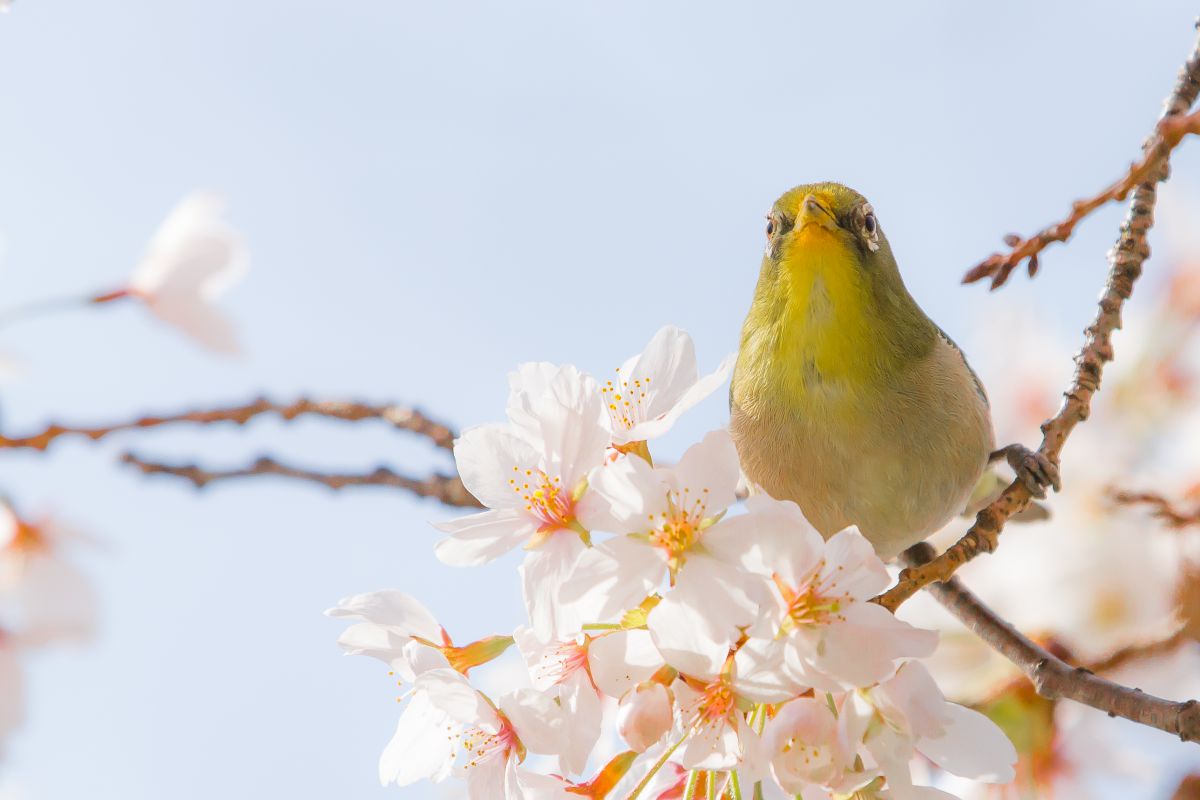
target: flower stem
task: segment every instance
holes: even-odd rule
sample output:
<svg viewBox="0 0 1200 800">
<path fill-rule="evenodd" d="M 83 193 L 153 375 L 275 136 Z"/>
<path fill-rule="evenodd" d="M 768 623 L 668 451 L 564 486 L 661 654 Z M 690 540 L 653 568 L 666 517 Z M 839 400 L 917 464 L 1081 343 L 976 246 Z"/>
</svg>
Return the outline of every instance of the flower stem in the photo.
<svg viewBox="0 0 1200 800">
<path fill-rule="evenodd" d="M 0 327 L 5 327 L 16 322 L 63 311 L 82 308 L 89 305 L 109 302 L 129 296 L 129 291 L 121 290 L 92 296 L 64 296 L 35 301 L 24 305 L 12 307 L 0 311 Z"/>
<path fill-rule="evenodd" d="M 740 785 L 739 777 L 737 771 L 733 770 L 730 774 L 730 793 L 733 800 L 743 800 Z"/>
<path fill-rule="evenodd" d="M 628 796 L 626 800 L 635 800 L 647 786 L 673 753 L 687 738 L 686 734 L 681 739 L 667 749 L 660 757 L 650 770 L 634 788 Z"/>
<path fill-rule="evenodd" d="M 707 800 L 717 800 L 716 781 L 716 773 L 712 771 L 708 771 L 706 774 L 706 792 Z"/>
<path fill-rule="evenodd" d="M 698 780 L 700 775 L 699 771 L 693 770 L 689 774 L 684 790 L 682 800 L 694 800 L 694 796 L 696 791 Z"/>
</svg>

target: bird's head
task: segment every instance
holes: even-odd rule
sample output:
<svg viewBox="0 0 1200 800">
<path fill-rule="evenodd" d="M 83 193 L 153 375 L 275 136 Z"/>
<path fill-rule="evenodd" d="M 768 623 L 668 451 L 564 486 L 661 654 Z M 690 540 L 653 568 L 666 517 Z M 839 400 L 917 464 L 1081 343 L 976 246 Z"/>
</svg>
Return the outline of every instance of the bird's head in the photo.
<svg viewBox="0 0 1200 800">
<path fill-rule="evenodd" d="M 872 206 L 861 194 L 841 184 L 827 182 L 802 185 L 789 190 L 777 200 L 768 214 L 766 258 L 792 269 L 803 269 L 817 262 L 839 261 L 844 268 L 856 270 L 865 276 L 880 272 L 894 272 L 896 268 L 888 243 Z"/>
<path fill-rule="evenodd" d="M 858 374 L 881 365 L 897 364 L 917 356 L 929 347 L 935 329 L 906 290 L 893 254 L 874 210 L 865 197 L 844 185 L 829 182 L 801 185 L 780 196 L 768 214 L 766 247 L 755 298 L 743 329 L 743 347 L 758 348 L 785 368 L 794 359 L 813 365 L 809 371 L 826 377 L 836 374 Z"/>
</svg>

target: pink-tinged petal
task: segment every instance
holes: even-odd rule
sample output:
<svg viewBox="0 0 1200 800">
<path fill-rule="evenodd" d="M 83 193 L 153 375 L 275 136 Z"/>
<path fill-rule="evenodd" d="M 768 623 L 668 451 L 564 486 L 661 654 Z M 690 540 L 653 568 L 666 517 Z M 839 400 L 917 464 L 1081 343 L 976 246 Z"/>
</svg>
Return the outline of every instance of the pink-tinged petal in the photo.
<svg viewBox="0 0 1200 800">
<path fill-rule="evenodd" d="M 886 726 L 881 726 L 869 733 L 865 741 L 866 747 L 887 779 L 887 783 L 893 797 L 899 800 L 909 800 L 912 796 L 913 786 L 910 767 L 914 752 L 912 740 L 894 731 Z"/>
<path fill-rule="evenodd" d="M 548 694 L 532 689 L 520 689 L 498 698 L 499 708 L 511 723 L 518 738 L 529 751 L 545 755 L 558 755 L 564 750 L 564 729 L 567 721 L 559 704 Z"/>
<path fill-rule="evenodd" d="M 415 598 L 404 592 L 396 590 L 384 590 L 350 596 L 340 600 L 336 606 L 325 612 L 327 616 L 338 618 L 354 618 L 394 628 L 402 635 L 410 636 L 415 635 L 434 641 L 440 640 L 441 627 L 428 609 Z"/>
<path fill-rule="evenodd" d="M 19 556 L 19 563 L 12 564 L 11 580 L 0 581 L 0 593 L 19 616 L 23 642 L 28 645 L 38 645 L 56 641 L 74 640 L 85 641 L 93 635 L 97 624 L 99 600 L 90 578 L 51 549 L 33 551 Z"/>
<path fill-rule="evenodd" d="M 739 628 L 750 625 L 757 619 L 761 607 L 770 601 L 764 580 L 704 555 L 697 554 L 690 557 L 676 579 L 676 585 L 665 594 L 662 600 L 649 614 L 646 624 L 668 663 L 684 672 L 695 676 L 716 674 L 729 648 L 741 635 Z M 715 658 L 718 669 L 695 670 L 712 666 Z"/>
<path fill-rule="evenodd" d="M 652 610 L 647 619 L 647 625 L 655 645 L 666 663 L 688 676 L 706 681 L 713 680 L 719 674 L 727 656 L 731 642 L 728 635 L 713 636 L 707 628 L 697 625 L 697 614 L 682 603 L 666 598 Z"/>
<path fill-rule="evenodd" d="M 540 639 L 547 640 L 564 639 L 578 632 L 586 620 L 579 618 L 577 607 L 560 600 L 561 592 L 575 568 L 579 559 L 587 549 L 578 535 L 572 531 L 564 531 L 551 535 L 539 548 L 528 553 L 519 570 L 522 582 L 522 591 L 531 626 Z"/>
<path fill-rule="evenodd" d="M 510 780 L 507 775 L 516 768 L 514 759 L 498 752 L 482 759 L 469 762 L 462 770 L 467 786 L 467 800 L 518 800 L 520 794 L 510 794 L 509 789 Z M 516 786 L 514 771 L 512 782 Z"/>
<path fill-rule="evenodd" d="M 130 287 L 146 294 L 194 295 L 208 299 L 213 299 L 242 277 L 247 267 L 247 258 L 240 238 L 221 218 L 224 203 L 218 196 L 201 191 L 185 197 L 170 213 L 153 235 L 145 253 L 130 280 Z"/>
<path fill-rule="evenodd" d="M 627 537 L 619 536 L 585 550 L 578 557 L 573 571 L 561 587 L 559 601 L 568 608 L 567 613 L 594 623 L 617 621 L 627 611 L 637 607 L 647 595 L 659 586 L 667 574 L 667 564 L 659 551 L 643 542 Z"/>
<path fill-rule="evenodd" d="M 632 750 L 641 753 L 660 741 L 671 728 L 674 718 L 674 707 L 673 696 L 668 688 L 659 683 L 648 681 L 636 685 L 621 698 L 616 717 L 616 726 L 620 736 Z"/>
<path fill-rule="evenodd" d="M 950 773 L 966 778 L 991 783 L 1008 783 L 1015 778 L 1014 766 L 1018 757 L 1013 744 L 991 720 L 976 711 L 947 702 L 943 708 L 943 731 L 940 736 L 921 737 L 916 740 L 916 748 L 935 764 Z"/>
<path fill-rule="evenodd" d="M 544 450 L 548 463 L 569 489 L 604 461 L 611 436 L 602 407 L 602 400 L 599 388 L 590 376 L 584 375 L 573 368 L 564 368 L 552 380 L 549 388 L 550 398 L 536 406 Z"/>
<path fill-rule="evenodd" d="M 650 389 L 655 392 L 656 400 L 662 406 L 650 410 L 660 413 L 667 410 L 698 379 L 698 372 L 694 344 L 688 333 L 673 325 L 666 325 L 657 331 L 640 354 L 627 361 L 622 370 L 622 378 L 632 384 L 635 380 L 644 385 L 647 378 L 651 378 Z"/>
<path fill-rule="evenodd" d="M 640 457 L 624 456 L 593 470 L 589 477 L 589 494 L 594 493 L 607 504 L 606 513 L 608 517 L 594 519 L 595 527 L 584 522 L 587 527 L 623 534 L 646 532 L 654 526 L 650 519 L 668 511 L 667 488 L 663 483 L 659 474 Z"/>
<path fill-rule="evenodd" d="M 540 441 L 541 433 L 538 410 L 539 404 L 553 399 L 550 393 L 550 385 L 561 368 L 549 362 L 527 362 L 518 365 L 516 370 L 508 374 L 509 394 L 506 411 L 509 421 L 531 439 Z"/>
<path fill-rule="evenodd" d="M 783 666 L 785 643 L 781 640 L 752 638 L 739 648 L 735 658 L 734 686 L 738 694 L 755 702 L 780 703 L 792 699 L 810 687 L 795 680 Z"/>
<path fill-rule="evenodd" d="M 585 769 L 589 758 L 600 736 L 603 712 L 601 699 L 586 671 L 581 669 L 575 672 L 560 684 L 559 700 L 564 714 L 565 722 L 563 733 L 564 742 L 559 753 L 562 765 L 568 773 L 579 775 Z"/>
<path fill-rule="evenodd" d="M 724 359 L 715 371 L 695 382 L 665 411 L 658 410 L 666 403 L 666 397 L 656 395 L 646 413 L 654 416 L 614 435 L 614 441 L 619 444 L 636 441 L 652 439 L 665 434 L 684 413 L 696 405 L 726 382 L 736 360 L 736 354 L 731 354 Z"/>
<path fill-rule="evenodd" d="M 435 551 L 438 558 L 444 563 L 454 566 L 471 566 L 483 564 L 527 543 L 537 531 L 538 523 L 514 510 L 490 510 L 436 524 L 435 528 L 451 534 L 436 545 Z"/>
<path fill-rule="evenodd" d="M 825 549 L 826 564 L 825 571 L 830 574 L 837 569 L 838 593 L 848 594 L 856 600 L 867 600 L 877 595 L 889 586 L 890 578 L 883 563 L 879 558 L 870 542 L 854 528 L 848 528 L 837 533 L 827 541 Z"/>
<path fill-rule="evenodd" d="M 926 667 L 919 662 L 909 661 L 901 666 L 894 677 L 883 683 L 871 692 L 872 701 L 895 728 L 918 737 L 938 737 L 944 734 L 944 711 L 947 705 L 943 693 Z"/>
<path fill-rule="evenodd" d="M 148 307 L 156 317 L 181 331 L 196 342 L 215 352 L 227 355 L 238 355 L 241 351 L 233 323 L 226 315 L 214 307 L 194 298 L 167 296 L 151 296 L 148 301 Z"/>
<path fill-rule="evenodd" d="M 4 634 L 0 632 L 0 743 L 5 735 L 18 727 L 24 721 L 25 703 L 25 689 L 24 676 L 17 649 L 11 641 L 7 640 Z"/>
<path fill-rule="evenodd" d="M 830 784 L 847 765 L 838 762 L 836 750 L 837 721 L 824 699 L 802 698 L 784 704 L 774 718 L 769 721 L 764 732 L 766 747 L 772 758 L 772 771 L 780 786 L 791 794 L 802 793 L 808 784 Z"/>
<path fill-rule="evenodd" d="M 365 655 L 389 663 L 400 656 L 403 646 L 412 639 L 396 633 L 385 626 L 365 622 L 352 625 L 344 630 L 337 640 L 337 644 L 349 655 Z"/>
<path fill-rule="evenodd" d="M 712 769 L 716 770 L 731 769 L 737 765 L 741 756 L 741 750 L 737 729 L 724 719 L 710 724 L 704 725 L 689 736 L 678 752 L 678 760 L 686 769 Z"/>
<path fill-rule="evenodd" d="M 797 586 L 815 570 L 824 551 L 825 542 L 803 517 L 794 503 L 777 501 L 758 495 L 747 500 L 747 513 L 726 517 L 703 534 L 704 548 L 718 559 L 758 574 L 769 576 L 777 574 L 790 586 Z"/>
<path fill-rule="evenodd" d="M 832 678 L 814 664 L 819 647 L 813 641 L 819 642 L 819 637 L 805 635 L 805 631 L 794 632 L 784 640 L 784 657 L 783 666 L 788 678 L 802 686 L 806 686 L 822 692 L 841 692 L 844 688 L 846 682 Z"/>
<path fill-rule="evenodd" d="M 713 516 L 725 510 L 736 501 L 736 490 L 740 473 L 740 467 L 736 449 L 728 432 L 723 430 L 709 432 L 702 440 L 685 451 L 675 468 L 657 470 L 672 486 L 678 493 L 686 492 L 679 501 L 685 510 L 691 510 L 697 500 L 704 504 L 705 516 Z"/>
<path fill-rule="evenodd" d="M 469 683 L 465 677 L 453 669 L 434 669 L 419 674 L 414 682 L 414 690 L 427 693 L 432 705 L 463 726 L 477 727 L 490 733 L 496 733 L 500 728 L 500 721 L 494 709 Z"/>
<path fill-rule="evenodd" d="M 622 630 L 598 636 L 591 641 L 588 648 L 589 667 L 593 680 L 602 693 L 615 699 L 621 697 L 635 685 L 648 679 L 664 665 L 663 658 L 654 645 L 650 634 L 644 630 Z"/>
<path fill-rule="evenodd" d="M 551 775 L 544 775 L 519 768 L 514 760 L 510 760 L 505 777 L 505 791 L 507 800 L 579 800 L 581 795 L 567 791 L 568 785 L 559 777 Z"/>
<path fill-rule="evenodd" d="M 454 455 L 458 472 L 466 489 L 486 507 L 492 509 L 522 509 L 526 505 L 522 492 L 516 490 L 529 478 L 525 471 L 536 469 L 540 463 L 540 456 L 533 444 L 521 436 L 515 427 L 504 425 L 490 424 L 473 427 L 463 432 L 454 444 Z"/>
<path fill-rule="evenodd" d="M 868 686 L 891 677 L 895 671 L 897 660 L 904 657 L 923 657 L 932 654 L 937 644 L 937 633 L 916 628 L 899 620 L 879 605 L 868 603 L 854 603 L 841 611 L 843 619 L 827 626 L 813 662 L 818 669 L 843 683 L 847 688 Z"/>
<path fill-rule="evenodd" d="M 455 740 L 445 734 L 447 726 L 457 727 L 446 714 L 434 706 L 426 692 L 415 691 L 402 713 L 395 733 L 382 753 L 379 763 L 379 778 L 384 787 L 392 783 L 403 787 L 425 778 L 436 782 L 446 778 L 451 773 L 455 757 Z"/>
</svg>

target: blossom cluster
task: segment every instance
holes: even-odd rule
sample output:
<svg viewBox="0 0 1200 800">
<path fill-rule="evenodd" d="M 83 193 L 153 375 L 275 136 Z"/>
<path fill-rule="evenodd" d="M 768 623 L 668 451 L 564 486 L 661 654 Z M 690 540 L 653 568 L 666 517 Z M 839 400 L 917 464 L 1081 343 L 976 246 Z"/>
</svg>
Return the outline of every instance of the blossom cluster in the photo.
<svg viewBox="0 0 1200 800">
<path fill-rule="evenodd" d="M 81 534 L 52 520 L 34 521 L 19 518 L 7 505 L 0 505 L 0 745 L 12 730 L 22 723 L 25 715 L 24 664 L 28 655 L 49 645 L 90 639 L 96 624 L 96 596 L 90 581 L 70 562 L 67 550 L 82 538 Z"/>
<path fill-rule="evenodd" d="M 823 798 L 930 798 L 950 795 L 915 783 L 911 766 L 921 758 L 953 774 L 986 782 L 1011 781 L 1015 748 L 984 715 L 946 700 L 921 661 L 936 649 L 937 635 L 900 621 L 870 599 L 886 587 L 890 576 L 868 541 L 852 527 L 824 540 L 794 504 L 756 492 L 739 505 L 740 470 L 735 446 L 726 431 L 711 431 L 670 466 L 654 466 L 648 442 L 666 432 L 681 414 L 726 381 L 731 362 L 700 378 L 690 336 L 667 326 L 604 383 L 569 365 L 523 364 L 511 376 L 506 423 L 468 429 L 455 444 L 455 458 L 463 483 L 487 510 L 436 526 L 448 535 L 437 546 L 437 556 L 448 564 L 474 567 L 520 547 L 527 551 L 519 570 L 528 620 L 512 632 L 459 646 L 421 603 L 401 591 L 382 591 L 343 599 L 329 615 L 357 620 L 338 640 L 347 652 L 383 659 L 406 688 L 398 729 L 379 761 L 384 785 L 465 777 L 469 798 L 602 798 L 619 789 L 627 797 L 745 796 Z M 529 672 L 528 685 L 491 698 L 472 685 L 469 672 L 516 646 Z"/>
</svg>

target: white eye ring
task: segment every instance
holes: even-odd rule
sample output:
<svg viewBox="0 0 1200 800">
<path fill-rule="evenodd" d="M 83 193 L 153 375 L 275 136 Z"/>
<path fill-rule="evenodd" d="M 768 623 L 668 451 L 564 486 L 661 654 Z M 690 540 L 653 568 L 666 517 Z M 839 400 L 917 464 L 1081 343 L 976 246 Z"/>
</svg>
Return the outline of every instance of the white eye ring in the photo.
<svg viewBox="0 0 1200 800">
<path fill-rule="evenodd" d="M 870 204 L 866 203 L 861 207 L 862 219 L 862 226 L 866 241 L 866 245 L 870 251 L 875 252 L 879 250 L 878 237 L 879 229 L 877 219 Z"/>
</svg>

